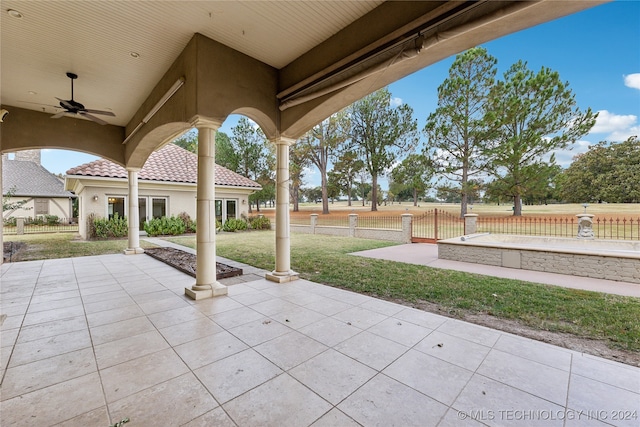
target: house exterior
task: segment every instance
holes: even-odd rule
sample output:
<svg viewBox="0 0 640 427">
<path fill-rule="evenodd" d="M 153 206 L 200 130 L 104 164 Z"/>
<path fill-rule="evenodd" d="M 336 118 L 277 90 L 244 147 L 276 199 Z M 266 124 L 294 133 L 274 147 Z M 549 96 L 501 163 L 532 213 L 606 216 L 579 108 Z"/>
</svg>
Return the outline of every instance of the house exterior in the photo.
<svg viewBox="0 0 640 427">
<path fill-rule="evenodd" d="M 44 217 L 46 215 L 52 215 L 69 222 L 73 216 L 73 200 L 76 196 L 72 193 L 65 190 L 63 180 L 57 177 L 45 169 L 41 164 L 40 150 L 26 150 L 14 153 L 2 155 L 2 187 L 3 199 L 10 204 L 22 201 L 27 202 L 18 208 L 3 211 L 3 221 L 21 217 L 30 218 Z M 9 193 L 12 197 L 6 197 Z"/>
<path fill-rule="evenodd" d="M 138 174 L 138 202 L 140 230 L 148 219 L 177 215 L 185 211 L 192 219 L 197 219 L 196 210 L 197 155 L 174 144 L 168 144 L 152 153 Z M 79 202 L 79 233 L 83 238 L 87 238 L 86 220 L 90 214 L 94 214 L 99 217 L 110 218 L 117 214 L 121 216 L 129 216 L 128 189 L 128 173 L 124 167 L 105 159 L 100 159 L 68 170 L 65 178 L 65 188 L 77 195 Z M 259 184 L 217 164 L 215 164 L 215 209 L 216 219 L 222 222 L 229 218 L 237 218 L 248 214 L 248 196 L 262 188 Z"/>
</svg>

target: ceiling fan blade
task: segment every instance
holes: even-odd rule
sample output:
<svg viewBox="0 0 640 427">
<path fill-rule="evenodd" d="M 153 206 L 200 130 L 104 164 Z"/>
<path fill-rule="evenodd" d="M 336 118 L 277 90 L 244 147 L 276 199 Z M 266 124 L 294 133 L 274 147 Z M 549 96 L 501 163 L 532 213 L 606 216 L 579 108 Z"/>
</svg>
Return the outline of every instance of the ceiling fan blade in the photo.
<svg viewBox="0 0 640 427">
<path fill-rule="evenodd" d="M 64 108 L 68 110 L 71 110 L 75 107 L 68 101 L 70 100 L 64 100 L 60 98 L 56 97 L 56 99 L 60 101 L 60 105 Z"/>
<path fill-rule="evenodd" d="M 99 118 L 87 113 L 88 112 L 82 111 L 81 111 L 77 114 L 79 114 L 82 116 L 99 124 L 104 125 L 108 124 L 108 123 Z"/>
<path fill-rule="evenodd" d="M 51 118 L 56 119 L 63 117 L 68 112 L 66 111 L 61 111 L 51 116 Z"/>
<path fill-rule="evenodd" d="M 88 109 L 83 110 L 88 113 L 95 114 L 104 115 L 108 116 L 115 117 L 115 115 L 113 112 L 107 111 L 96 110 Z"/>
</svg>

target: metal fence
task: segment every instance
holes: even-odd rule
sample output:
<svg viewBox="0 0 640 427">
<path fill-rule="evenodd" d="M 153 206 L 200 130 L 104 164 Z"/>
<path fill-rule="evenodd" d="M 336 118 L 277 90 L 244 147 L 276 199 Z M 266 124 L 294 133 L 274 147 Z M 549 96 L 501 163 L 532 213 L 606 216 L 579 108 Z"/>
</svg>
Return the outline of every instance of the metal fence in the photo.
<svg viewBox="0 0 640 427">
<path fill-rule="evenodd" d="M 497 234 L 506 234 L 563 237 L 576 237 L 578 229 L 578 219 L 565 217 L 477 217 L 477 232 L 487 232 Z M 640 218 L 605 218 L 593 217 L 593 230 L 596 239 L 633 240 L 640 240 Z"/>
<path fill-rule="evenodd" d="M 358 216 L 358 228 L 370 228 L 385 229 L 402 230 L 402 217 L 398 215 L 393 216 Z"/>
<path fill-rule="evenodd" d="M 12 234 L 31 234 L 44 233 L 67 232 L 78 232 L 78 223 L 77 218 L 61 218 L 52 216 L 50 217 L 23 218 L 5 220 L 3 224 L 3 234 L 7 235 Z"/>
</svg>

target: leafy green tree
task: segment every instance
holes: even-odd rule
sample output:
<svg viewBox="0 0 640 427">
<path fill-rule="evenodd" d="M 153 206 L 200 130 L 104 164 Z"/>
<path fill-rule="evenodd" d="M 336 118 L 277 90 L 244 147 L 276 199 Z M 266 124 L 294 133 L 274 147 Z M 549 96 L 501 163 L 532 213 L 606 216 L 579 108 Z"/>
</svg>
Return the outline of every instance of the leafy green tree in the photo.
<svg viewBox="0 0 640 427">
<path fill-rule="evenodd" d="M 357 152 L 350 150 L 344 150 L 339 156 L 337 160 L 333 165 L 333 172 L 335 175 L 335 182 L 342 192 L 347 195 L 348 206 L 352 206 L 352 193 L 357 175 L 364 167 L 364 163 L 358 156 Z"/>
<path fill-rule="evenodd" d="M 401 182 L 411 188 L 413 193 L 413 201 L 415 207 L 418 203 L 418 196 L 424 195 L 434 174 L 433 164 L 429 159 L 422 155 L 415 154 L 411 154 L 393 169 L 391 176 L 394 182 Z"/>
<path fill-rule="evenodd" d="M 449 76 L 438 88 L 438 106 L 434 112 L 429 115 L 424 131 L 428 138 L 425 154 L 431 158 L 436 169 L 445 176 L 448 181 L 459 183 L 461 191 L 461 218 L 467 213 L 469 180 L 486 170 L 488 161 L 487 152 L 487 126 L 484 119 L 488 96 L 495 81 L 497 60 L 481 47 L 476 47 L 458 55 L 449 70 Z"/>
<path fill-rule="evenodd" d="M 555 159 L 552 154 L 548 162 L 543 159 L 553 151 L 566 148 L 588 132 L 595 123 L 597 114 L 593 114 L 590 108 L 583 112 L 580 111 L 568 83 L 563 83 L 560 79 L 559 73 L 543 67 L 537 74 L 528 69 L 525 61 L 520 61 L 510 67 L 504 75 L 504 80 L 496 83 L 491 92 L 488 105 L 486 118 L 494 144 L 490 151 L 492 163 L 492 173 L 504 194 L 514 198 L 514 216 L 521 216 L 522 197 L 540 178 L 539 173 L 551 170 L 543 167 L 545 163 L 549 165 L 555 164 Z"/>
<path fill-rule="evenodd" d="M 176 145 L 186 150 L 197 154 L 198 140 L 198 134 L 197 129 L 193 128 L 188 131 L 180 137 L 172 141 Z"/>
<path fill-rule="evenodd" d="M 268 141 L 260 128 L 256 126 L 246 118 L 242 117 L 238 122 L 236 126 L 232 128 L 232 135 L 230 142 L 237 157 L 238 162 L 237 167 L 234 171 L 263 185 L 263 191 L 269 192 L 264 186 L 269 186 L 273 179 L 275 167 L 275 149 L 272 144 Z M 256 207 L 259 212 L 259 204 L 261 200 L 269 200 L 266 193 L 260 192 L 250 195 L 250 202 L 256 202 Z M 249 213 L 253 212 L 250 203 L 249 208 Z"/>
<path fill-rule="evenodd" d="M 218 131 L 215 135 L 215 162 L 220 165 L 235 172 L 238 168 L 238 164 L 239 160 L 228 135 L 224 132 Z M 197 154 L 198 148 L 198 136 L 197 129 L 191 129 L 179 138 L 175 139 L 173 143 L 189 151 Z"/>
<path fill-rule="evenodd" d="M 6 194 L 3 194 L 2 200 L 3 212 L 8 211 L 14 211 L 21 208 L 28 203 L 28 199 L 12 202 L 11 203 L 11 199 L 15 194 L 15 187 L 13 187 L 8 190 Z M 23 208 L 26 210 L 31 209 L 30 207 L 28 208 Z"/>
<path fill-rule="evenodd" d="M 436 196 L 438 200 L 448 203 L 460 203 L 461 199 L 461 192 L 460 188 L 449 185 L 441 185 L 437 187 Z"/>
<path fill-rule="evenodd" d="M 327 175 L 329 163 L 336 157 L 342 146 L 349 136 L 349 119 L 343 110 L 331 116 L 314 127 L 301 138 L 298 143 L 304 151 L 304 156 L 319 169 L 321 179 L 323 214 L 329 214 L 328 200 Z"/>
<path fill-rule="evenodd" d="M 378 199 L 378 177 L 386 174 L 396 159 L 413 150 L 417 143 L 417 122 L 413 117 L 413 110 L 407 103 L 396 107 L 392 106 L 391 94 L 387 88 L 383 88 L 367 96 L 356 102 L 349 107 L 349 113 L 351 120 L 351 141 L 365 163 L 365 168 L 371 176 L 372 184 L 371 211 L 377 211 Z"/>
<path fill-rule="evenodd" d="M 640 141 L 637 136 L 632 136 L 622 143 L 610 143 L 603 141 L 590 147 L 588 151 L 575 157 L 574 162 L 563 172 L 562 193 L 566 201 L 577 203 L 592 202 L 625 203 L 640 203 L 640 183 L 638 178 L 640 174 Z"/>
<path fill-rule="evenodd" d="M 239 164 L 239 157 L 235 150 L 230 138 L 226 133 L 218 131 L 215 137 L 215 159 L 216 163 L 230 170 L 234 171 L 238 170 Z"/>
</svg>

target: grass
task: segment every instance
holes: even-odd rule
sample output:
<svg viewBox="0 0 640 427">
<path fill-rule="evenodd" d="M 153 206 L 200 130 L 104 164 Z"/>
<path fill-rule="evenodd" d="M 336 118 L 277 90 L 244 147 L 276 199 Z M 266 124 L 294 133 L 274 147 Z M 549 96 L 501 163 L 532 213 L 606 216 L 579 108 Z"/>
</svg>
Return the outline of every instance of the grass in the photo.
<svg viewBox="0 0 640 427">
<path fill-rule="evenodd" d="M 128 247 L 128 243 L 127 239 L 108 240 L 100 241 L 86 241 L 76 239 L 77 235 L 74 233 L 50 233 L 45 234 L 5 235 L 3 238 L 4 242 L 23 242 L 27 244 L 26 248 L 19 253 L 20 261 L 25 261 L 58 258 L 65 258 L 109 254 L 121 253 Z M 141 240 L 141 245 L 143 248 L 156 246 Z"/>
<path fill-rule="evenodd" d="M 291 266 L 302 278 L 386 299 L 400 300 L 406 304 L 425 302 L 433 303 L 453 316 L 463 317 L 467 314 L 486 313 L 498 318 L 514 320 L 535 329 L 568 333 L 585 338 L 604 340 L 610 347 L 640 352 L 640 299 L 565 288 L 428 267 L 346 255 L 352 252 L 393 245 L 388 242 L 329 236 L 293 234 L 291 238 Z M 271 271 L 275 264 L 275 233 L 270 232 L 222 233 L 217 236 L 217 254 L 238 261 Z M 195 239 L 191 237 L 168 238 L 169 241 L 195 248 Z"/>
<path fill-rule="evenodd" d="M 604 340 L 611 347 L 640 353 L 640 299 L 564 288 L 401 263 L 346 255 L 352 252 L 394 245 L 389 242 L 328 236 L 293 234 L 291 240 L 291 267 L 305 279 L 407 304 L 426 302 L 435 304 L 450 315 L 463 318 L 467 314 L 486 313 L 501 319 L 511 319 L 535 329 L 568 333 L 585 338 Z M 75 240 L 72 232 L 40 235 L 5 236 L 4 241 L 19 241 L 28 243 L 21 260 L 32 260 L 120 253 L 127 247 L 127 240 L 91 241 Z M 275 237 L 272 231 L 241 233 L 220 233 L 216 240 L 218 255 L 271 271 L 275 264 Z M 195 237 L 176 237 L 168 240 L 195 248 Z M 142 247 L 154 246 L 142 241 Z"/>
</svg>

